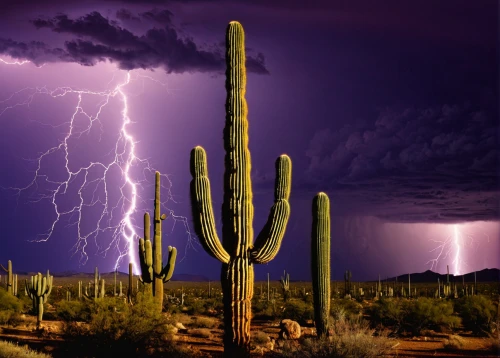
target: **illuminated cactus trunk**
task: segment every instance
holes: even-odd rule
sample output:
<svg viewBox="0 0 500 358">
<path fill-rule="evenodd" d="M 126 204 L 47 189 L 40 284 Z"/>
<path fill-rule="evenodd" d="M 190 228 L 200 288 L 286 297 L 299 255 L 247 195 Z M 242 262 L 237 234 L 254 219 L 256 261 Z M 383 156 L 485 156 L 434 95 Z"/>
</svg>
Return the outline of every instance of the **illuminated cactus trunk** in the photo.
<svg viewBox="0 0 500 358">
<path fill-rule="evenodd" d="M 154 245 L 152 245 L 150 237 L 150 218 L 147 212 L 144 216 L 144 239 L 140 239 L 139 244 L 139 255 L 142 275 L 141 279 L 145 286 L 145 292 L 151 292 L 160 306 L 160 311 L 163 306 L 163 283 L 170 281 L 174 271 L 176 257 L 177 251 L 175 247 L 168 246 L 169 255 L 167 265 L 163 268 L 162 253 L 161 221 L 166 220 L 166 214 L 160 214 L 160 208 L 161 204 L 160 197 L 160 172 L 155 172 L 155 189 L 154 212 Z"/>
<path fill-rule="evenodd" d="M 314 312 L 316 328 L 318 337 L 325 336 L 328 332 L 328 325 L 330 310 L 330 205 L 328 196 L 321 192 L 314 197 L 312 208 L 313 221 L 312 228 L 311 254 Z"/>
<path fill-rule="evenodd" d="M 8 265 L 7 269 L 1 265 L 0 265 L 3 270 L 7 273 L 7 289 L 8 293 L 12 295 L 14 294 L 13 285 L 13 277 L 12 264 L 11 260 L 8 260 Z"/>
<path fill-rule="evenodd" d="M 94 299 L 96 299 L 98 298 L 99 290 L 99 276 L 98 269 L 99 268 L 95 267 L 94 278 Z"/>
<path fill-rule="evenodd" d="M 132 293 L 133 287 L 133 264 L 131 263 L 129 263 L 129 275 L 128 280 L 129 278 L 127 294 L 128 302 L 130 304 L 132 304 L 132 297 L 133 291 Z"/>
<path fill-rule="evenodd" d="M 291 174 L 291 162 L 289 156 L 281 155 L 276 162 L 275 200 L 266 224 L 254 243 L 252 191 L 250 177 L 251 163 L 248 142 L 247 104 L 245 99 L 246 81 L 244 34 L 241 24 L 233 21 L 227 26 L 226 39 L 226 89 L 227 93 L 226 106 L 226 119 L 224 131 L 225 165 L 224 182 L 224 197 L 222 209 L 222 246 L 217 234 L 213 213 L 205 150 L 199 146 L 192 149 L 190 167 L 193 178 L 191 182 L 191 197 L 193 218 L 195 230 L 205 250 L 212 256 L 222 262 L 221 282 L 223 293 L 224 315 L 224 356 L 229 357 L 249 356 L 251 305 L 254 281 L 253 264 L 267 263 L 273 259 L 279 250 L 290 212 L 288 200 L 290 192 Z"/>
<path fill-rule="evenodd" d="M 53 276 L 50 276 L 49 271 L 47 271 L 47 276 L 43 277 L 41 273 L 39 273 L 35 276 L 31 276 L 31 282 L 25 281 L 25 291 L 33 303 L 33 306 L 37 315 L 37 323 L 36 328 L 40 329 L 44 310 L 43 305 L 46 301 L 52 290 Z"/>
</svg>

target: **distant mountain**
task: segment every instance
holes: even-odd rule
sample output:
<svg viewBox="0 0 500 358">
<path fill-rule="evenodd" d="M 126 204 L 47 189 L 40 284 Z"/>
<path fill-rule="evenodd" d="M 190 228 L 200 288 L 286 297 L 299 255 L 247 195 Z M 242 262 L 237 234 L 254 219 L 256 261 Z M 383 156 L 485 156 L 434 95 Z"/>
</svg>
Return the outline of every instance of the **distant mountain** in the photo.
<svg viewBox="0 0 500 358">
<path fill-rule="evenodd" d="M 411 283 L 422 283 L 437 282 L 438 277 L 441 282 L 446 282 L 446 274 L 442 274 L 436 273 L 430 270 L 420 273 L 411 273 L 410 275 Z M 476 271 L 476 278 L 477 282 L 500 282 L 500 270 L 496 268 L 491 269 L 484 269 L 480 271 Z M 474 272 L 470 272 L 463 275 L 458 275 L 456 276 L 452 274 L 449 275 L 450 282 L 462 282 L 463 278 L 465 282 L 474 282 Z M 397 276 L 397 282 L 408 282 L 408 274 L 407 274 Z M 396 277 L 392 277 L 387 279 L 388 282 L 396 281 Z M 386 280 L 385 278 L 381 277 L 381 280 Z"/>
</svg>

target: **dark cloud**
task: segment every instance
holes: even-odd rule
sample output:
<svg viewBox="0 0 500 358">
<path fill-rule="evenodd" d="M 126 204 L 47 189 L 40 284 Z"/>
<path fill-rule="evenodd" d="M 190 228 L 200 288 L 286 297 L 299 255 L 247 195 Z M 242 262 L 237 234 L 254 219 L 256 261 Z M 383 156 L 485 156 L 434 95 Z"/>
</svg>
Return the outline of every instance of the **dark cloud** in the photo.
<svg viewBox="0 0 500 358">
<path fill-rule="evenodd" d="M 173 13 L 166 9 L 162 10 L 157 9 L 153 9 L 153 10 L 145 12 L 140 14 L 140 16 L 147 20 L 150 20 L 159 24 L 165 25 L 169 25 L 172 23 Z"/>
<path fill-rule="evenodd" d="M 218 48 L 207 50 L 202 49 L 190 38 L 181 38 L 173 27 L 169 25 L 172 15 L 168 10 L 154 10 L 141 14 L 141 18 L 162 24 L 163 27 L 149 29 L 144 35 L 139 36 L 120 26 L 115 22 L 104 17 L 98 12 L 94 12 L 73 20 L 63 13 L 48 19 L 39 18 L 31 21 L 37 29 L 47 28 L 57 33 L 68 34 L 78 38 L 66 41 L 64 48 L 53 49 L 40 42 L 23 43 L 10 40 L 0 40 L 3 45 L 0 52 L 16 58 L 28 59 L 37 64 L 57 61 L 74 62 L 87 66 L 91 66 L 106 60 L 117 63 L 120 69 L 130 70 L 138 68 L 146 69 L 163 68 L 169 73 L 198 72 L 215 72 L 222 73 L 225 68 L 223 50 Z M 261 74 L 269 73 L 266 68 L 264 56 L 260 53 L 255 57 L 247 56 L 247 65 L 248 71 Z M 135 19 L 134 15 L 126 10 L 121 10 L 116 14 L 119 19 Z"/>
<path fill-rule="evenodd" d="M 500 153 L 496 112 L 475 108 L 469 104 L 418 109 L 412 108 L 401 110 L 389 108 L 382 110 L 374 123 L 362 122 L 345 126 L 336 131 L 326 129 L 316 133 L 310 143 L 307 153 L 310 163 L 302 187 L 313 190 L 323 190 L 331 193 L 332 197 L 346 203 L 347 210 L 360 211 L 393 221 L 453 221 L 498 219 L 500 192 L 499 173 Z"/>
<path fill-rule="evenodd" d="M 140 19 L 139 17 L 135 15 L 129 10 L 123 8 L 118 10 L 117 9 L 116 16 L 117 18 L 122 21 L 140 21 Z"/>
</svg>

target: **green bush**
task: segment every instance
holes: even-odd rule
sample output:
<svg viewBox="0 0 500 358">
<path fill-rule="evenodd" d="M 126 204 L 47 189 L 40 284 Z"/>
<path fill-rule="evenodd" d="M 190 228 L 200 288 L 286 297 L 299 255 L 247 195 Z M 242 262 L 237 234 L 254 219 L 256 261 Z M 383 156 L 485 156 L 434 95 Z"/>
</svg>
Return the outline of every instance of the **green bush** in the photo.
<svg viewBox="0 0 500 358">
<path fill-rule="evenodd" d="M 14 296 L 10 294 L 4 289 L 0 287 L 0 324 L 6 324 L 14 327 L 20 324 L 22 321 L 20 313 L 24 310 L 24 304 L 21 300 Z"/>
<path fill-rule="evenodd" d="M 255 319 L 270 320 L 274 320 L 279 318 L 281 313 L 276 303 L 265 301 L 267 300 L 259 300 L 255 298 L 252 301 L 252 310 L 253 318 Z"/>
<path fill-rule="evenodd" d="M 449 301 L 421 297 L 415 300 L 400 299 L 394 298 L 383 298 L 375 302 L 368 311 L 370 315 L 372 326 L 382 325 L 386 327 L 392 327 L 395 332 L 405 331 L 414 334 L 420 334 L 422 330 L 427 329 L 441 330 L 444 328 L 452 329 L 457 327 L 460 323 L 460 318 L 453 315 L 453 303 Z"/>
<path fill-rule="evenodd" d="M 257 332 L 252 332 L 251 337 L 251 342 L 255 345 L 264 345 L 271 341 L 270 340 L 269 335 L 264 332 L 260 331 L 255 331 Z"/>
<path fill-rule="evenodd" d="M 499 319 L 497 316 L 497 308 L 490 298 L 482 295 L 464 297 L 457 302 L 456 309 L 461 318 L 465 329 L 470 330 L 474 333 L 484 335 L 488 333 L 492 333 L 495 321 Z"/>
<path fill-rule="evenodd" d="M 65 339 L 67 343 L 67 356 L 78 357 L 105 357 L 121 352 L 128 352 L 136 356 L 157 354 L 161 356 L 166 355 L 174 357 L 188 357 L 193 352 L 184 352 L 177 347 L 171 338 L 171 331 L 172 323 L 167 316 L 158 313 L 158 303 L 150 296 L 138 294 L 133 306 L 128 305 L 120 298 L 103 298 L 90 303 L 91 316 L 88 324 L 83 324 L 76 322 L 66 322 L 64 329 Z"/>
<path fill-rule="evenodd" d="M 301 325 L 305 325 L 307 320 L 314 320 L 314 309 L 312 303 L 305 302 L 300 299 L 292 299 L 285 303 L 283 308 L 283 312 L 281 318 L 285 319 L 290 319 L 296 321 Z"/>
<path fill-rule="evenodd" d="M 27 345 L 23 346 L 20 346 L 16 344 L 10 342 L 4 341 L 0 341 L 0 357 L 19 358 L 49 358 L 51 356 L 43 353 L 39 353 L 31 349 Z"/>
<path fill-rule="evenodd" d="M 335 319 L 346 318 L 353 319 L 361 317 L 363 310 L 363 306 L 359 303 L 353 300 L 349 299 L 336 299 L 332 300 L 331 307 L 331 313 Z"/>
<path fill-rule="evenodd" d="M 80 321 L 89 322 L 91 317 L 91 308 L 89 302 L 79 301 L 69 301 L 63 300 L 58 302 L 56 306 L 56 313 L 58 318 L 64 321 Z"/>
</svg>

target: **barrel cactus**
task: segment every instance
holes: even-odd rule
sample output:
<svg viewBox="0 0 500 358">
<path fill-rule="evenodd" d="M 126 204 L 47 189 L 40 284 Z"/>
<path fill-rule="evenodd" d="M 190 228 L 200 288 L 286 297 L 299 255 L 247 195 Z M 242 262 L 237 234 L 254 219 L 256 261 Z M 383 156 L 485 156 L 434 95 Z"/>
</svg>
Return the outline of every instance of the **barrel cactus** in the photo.
<svg viewBox="0 0 500 358">
<path fill-rule="evenodd" d="M 190 168 L 192 176 L 191 187 L 191 206 L 195 230 L 204 249 L 212 256 L 222 263 L 221 281 L 223 293 L 224 315 L 224 356 L 229 357 L 240 357 L 249 355 L 251 309 L 254 281 L 253 264 L 262 264 L 270 262 L 278 253 L 290 214 L 289 198 L 291 185 L 291 159 L 286 155 L 280 156 L 276 162 L 276 178 L 274 194 L 274 202 L 266 224 L 254 242 L 252 191 L 250 175 L 251 167 L 250 153 L 248 147 L 248 134 L 247 105 L 245 97 L 246 79 L 244 32 L 240 23 L 234 21 L 229 23 L 226 33 L 226 118 L 224 132 L 225 163 L 224 182 L 224 198 L 222 208 L 222 245 L 217 233 L 215 226 L 205 150 L 198 145 L 191 151 Z"/>
</svg>

